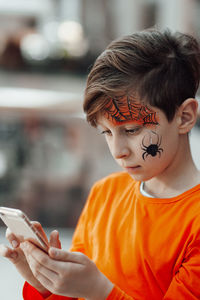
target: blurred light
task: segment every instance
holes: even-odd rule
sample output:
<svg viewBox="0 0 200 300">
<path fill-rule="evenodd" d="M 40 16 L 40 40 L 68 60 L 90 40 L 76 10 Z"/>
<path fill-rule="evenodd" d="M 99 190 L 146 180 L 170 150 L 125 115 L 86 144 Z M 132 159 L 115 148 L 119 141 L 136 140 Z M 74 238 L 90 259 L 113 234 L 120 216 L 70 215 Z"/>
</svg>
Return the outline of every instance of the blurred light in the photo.
<svg viewBox="0 0 200 300">
<path fill-rule="evenodd" d="M 59 25 L 61 23 L 54 21 L 49 22 L 45 23 L 45 24 L 42 30 L 44 34 L 45 37 L 49 42 L 54 43 L 58 42 L 57 34 Z"/>
<path fill-rule="evenodd" d="M 27 60 L 31 60 L 40 61 L 47 59 L 50 51 L 48 42 L 46 40 L 42 35 L 38 34 L 34 33 L 36 34 L 29 34 L 24 37 L 21 42 L 20 46 L 22 54 Z"/>
<path fill-rule="evenodd" d="M 71 21 L 67 21 L 60 23 L 56 21 L 51 21 L 44 25 L 41 33 L 32 33 L 25 36 L 22 40 L 20 46 L 21 52 L 23 57 L 30 63 L 44 63 L 50 60 L 62 59 L 66 57 L 80 57 L 84 56 L 87 52 L 89 48 L 88 40 L 85 38 L 83 30 L 82 25 L 77 22 Z"/>
<path fill-rule="evenodd" d="M 59 22 L 55 21 L 51 21 L 44 24 L 42 31 L 46 40 L 48 41 L 50 50 L 49 57 L 51 59 L 62 59 L 64 56 L 64 50 L 61 43 L 58 39 L 58 28 L 60 24 Z"/>
<path fill-rule="evenodd" d="M 81 39 L 82 39 L 83 35 L 83 31 L 81 26 L 79 23 L 72 21 L 68 21 L 61 23 L 58 29 L 58 35 L 61 41 L 68 43 L 75 43 Z"/>
<path fill-rule="evenodd" d="M 78 101 L 81 105 L 81 97 L 79 94 L 53 91 L 21 88 L 0 88 L 0 107 L 21 108 L 41 108 L 51 106 L 62 105 L 62 104 L 67 106 L 67 104 L 74 103 L 74 105 L 76 105 Z"/>
<path fill-rule="evenodd" d="M 85 55 L 88 50 L 88 42 L 84 35 L 82 25 L 74 21 L 65 21 L 60 24 L 58 28 L 58 37 L 66 51 L 67 51 L 69 55 L 73 56 L 77 56 L 77 57 Z"/>
</svg>

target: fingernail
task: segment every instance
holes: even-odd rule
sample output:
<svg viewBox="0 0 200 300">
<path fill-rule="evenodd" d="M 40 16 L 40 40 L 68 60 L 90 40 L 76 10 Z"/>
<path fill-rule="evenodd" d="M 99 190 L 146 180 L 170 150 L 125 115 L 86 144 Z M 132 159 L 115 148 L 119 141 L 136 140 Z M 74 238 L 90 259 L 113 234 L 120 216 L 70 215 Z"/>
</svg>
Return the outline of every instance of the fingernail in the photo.
<svg viewBox="0 0 200 300">
<path fill-rule="evenodd" d="M 56 230 L 52 230 L 54 231 L 52 233 L 56 234 L 57 237 L 59 235 L 59 232 Z"/>
<path fill-rule="evenodd" d="M 17 241 L 15 240 L 14 239 L 11 243 L 13 247 L 13 248 L 17 248 L 19 245 Z"/>
</svg>

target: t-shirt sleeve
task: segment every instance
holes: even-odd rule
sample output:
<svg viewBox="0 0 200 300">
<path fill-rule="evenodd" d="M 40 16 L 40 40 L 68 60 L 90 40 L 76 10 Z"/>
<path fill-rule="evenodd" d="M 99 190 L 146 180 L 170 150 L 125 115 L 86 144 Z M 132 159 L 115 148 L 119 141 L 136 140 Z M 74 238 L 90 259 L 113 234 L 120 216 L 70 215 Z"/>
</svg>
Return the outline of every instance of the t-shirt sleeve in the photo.
<svg viewBox="0 0 200 300">
<path fill-rule="evenodd" d="M 200 240 L 197 240 L 187 249 L 184 260 L 181 265 L 178 271 L 174 275 L 170 285 L 166 293 L 163 297 L 163 300 L 186 300 L 184 299 L 191 300 L 200 300 Z M 106 300 L 135 300 L 133 298 L 116 286 L 114 287 L 109 295 Z"/>
<path fill-rule="evenodd" d="M 173 300 L 178 299 L 182 300 L 184 299 L 191 300 L 195 300 L 200 299 L 200 240 L 198 239 L 188 248 L 186 252 L 185 257 L 179 269 L 174 276 L 168 289 L 163 299 L 166 300 Z"/>
<path fill-rule="evenodd" d="M 25 282 L 23 290 L 23 299 L 26 300 L 45 300 L 43 299 L 48 300 L 73 300 L 77 298 L 72 298 L 56 295 L 51 294 L 49 297 L 45 298 L 43 298 L 43 297 L 36 289 L 26 282 Z"/>
</svg>

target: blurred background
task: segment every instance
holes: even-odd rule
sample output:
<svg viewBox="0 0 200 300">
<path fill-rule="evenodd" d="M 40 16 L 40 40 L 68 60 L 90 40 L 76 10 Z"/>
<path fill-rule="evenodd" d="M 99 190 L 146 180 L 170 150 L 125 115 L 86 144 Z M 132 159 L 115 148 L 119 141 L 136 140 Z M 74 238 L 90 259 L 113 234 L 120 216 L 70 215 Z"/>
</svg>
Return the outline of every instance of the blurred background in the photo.
<svg viewBox="0 0 200 300">
<path fill-rule="evenodd" d="M 86 78 L 90 68 L 95 59 L 111 40 L 123 35 L 154 26 L 159 29 L 168 28 L 174 31 L 178 30 L 194 35 L 198 40 L 200 36 L 200 0 L 41 0 L 14 0 L 10 1 L 0 0 L 0 206 L 6 206 L 20 208 L 32 219 L 40 221 L 48 231 L 52 228 L 60 228 L 65 245 L 69 245 L 72 233 L 86 199 L 89 190 L 94 181 L 118 169 L 108 151 L 103 138 L 85 122 L 82 110 L 83 95 Z M 192 152 L 198 167 L 200 168 L 200 157 L 199 153 L 200 137 L 200 118 L 192 132 L 191 137 Z M 16 289 L 22 288 L 13 281 L 12 289 L 13 293 L 12 297 L 5 296 L 5 299 L 21 299 Z M 4 241 L 4 234 L 5 228 L 0 220 L 0 242 Z M 2 274 L 11 270 L 7 263 L 3 264 L 0 260 Z M 1 288 L 6 288 L 7 276 L 3 277 L 0 282 Z M 17 277 L 17 282 L 23 282 Z"/>
</svg>

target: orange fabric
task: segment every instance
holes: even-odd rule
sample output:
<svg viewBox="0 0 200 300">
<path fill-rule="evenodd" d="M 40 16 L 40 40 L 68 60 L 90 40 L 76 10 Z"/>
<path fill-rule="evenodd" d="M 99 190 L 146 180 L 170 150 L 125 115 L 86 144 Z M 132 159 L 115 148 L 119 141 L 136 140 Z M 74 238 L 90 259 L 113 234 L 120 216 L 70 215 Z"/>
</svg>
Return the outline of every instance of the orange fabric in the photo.
<svg viewBox="0 0 200 300">
<path fill-rule="evenodd" d="M 114 286 L 114 287 L 109 295 L 106 300 L 114 300 L 112 299 L 118 300 L 122 300 L 127 299 L 125 300 L 130 300 L 134 299 L 132 297 L 127 295 L 121 290 L 116 286 Z"/>
<path fill-rule="evenodd" d="M 23 290 L 23 298 L 27 300 L 44 300 L 44 298 L 42 296 L 38 291 L 26 282 L 25 282 Z M 76 299 L 74 298 L 70 298 L 53 294 L 46 298 L 45 299 L 46 300 L 55 300 L 72 299 Z"/>
<path fill-rule="evenodd" d="M 97 182 L 92 189 L 87 202 L 78 223 L 73 239 L 71 251 L 82 251 L 95 262 L 100 271 L 104 273 L 115 285 L 107 299 L 120 300 L 140 299 L 157 300 L 162 299 L 167 300 L 200 299 L 200 185 L 199 185 L 176 197 L 168 199 L 150 198 L 141 195 L 139 189 L 140 183 L 135 181 L 126 173 L 116 173 Z M 60 299 L 55 296 L 52 300 Z M 41 298 L 33 298 L 37 300 Z"/>
</svg>

